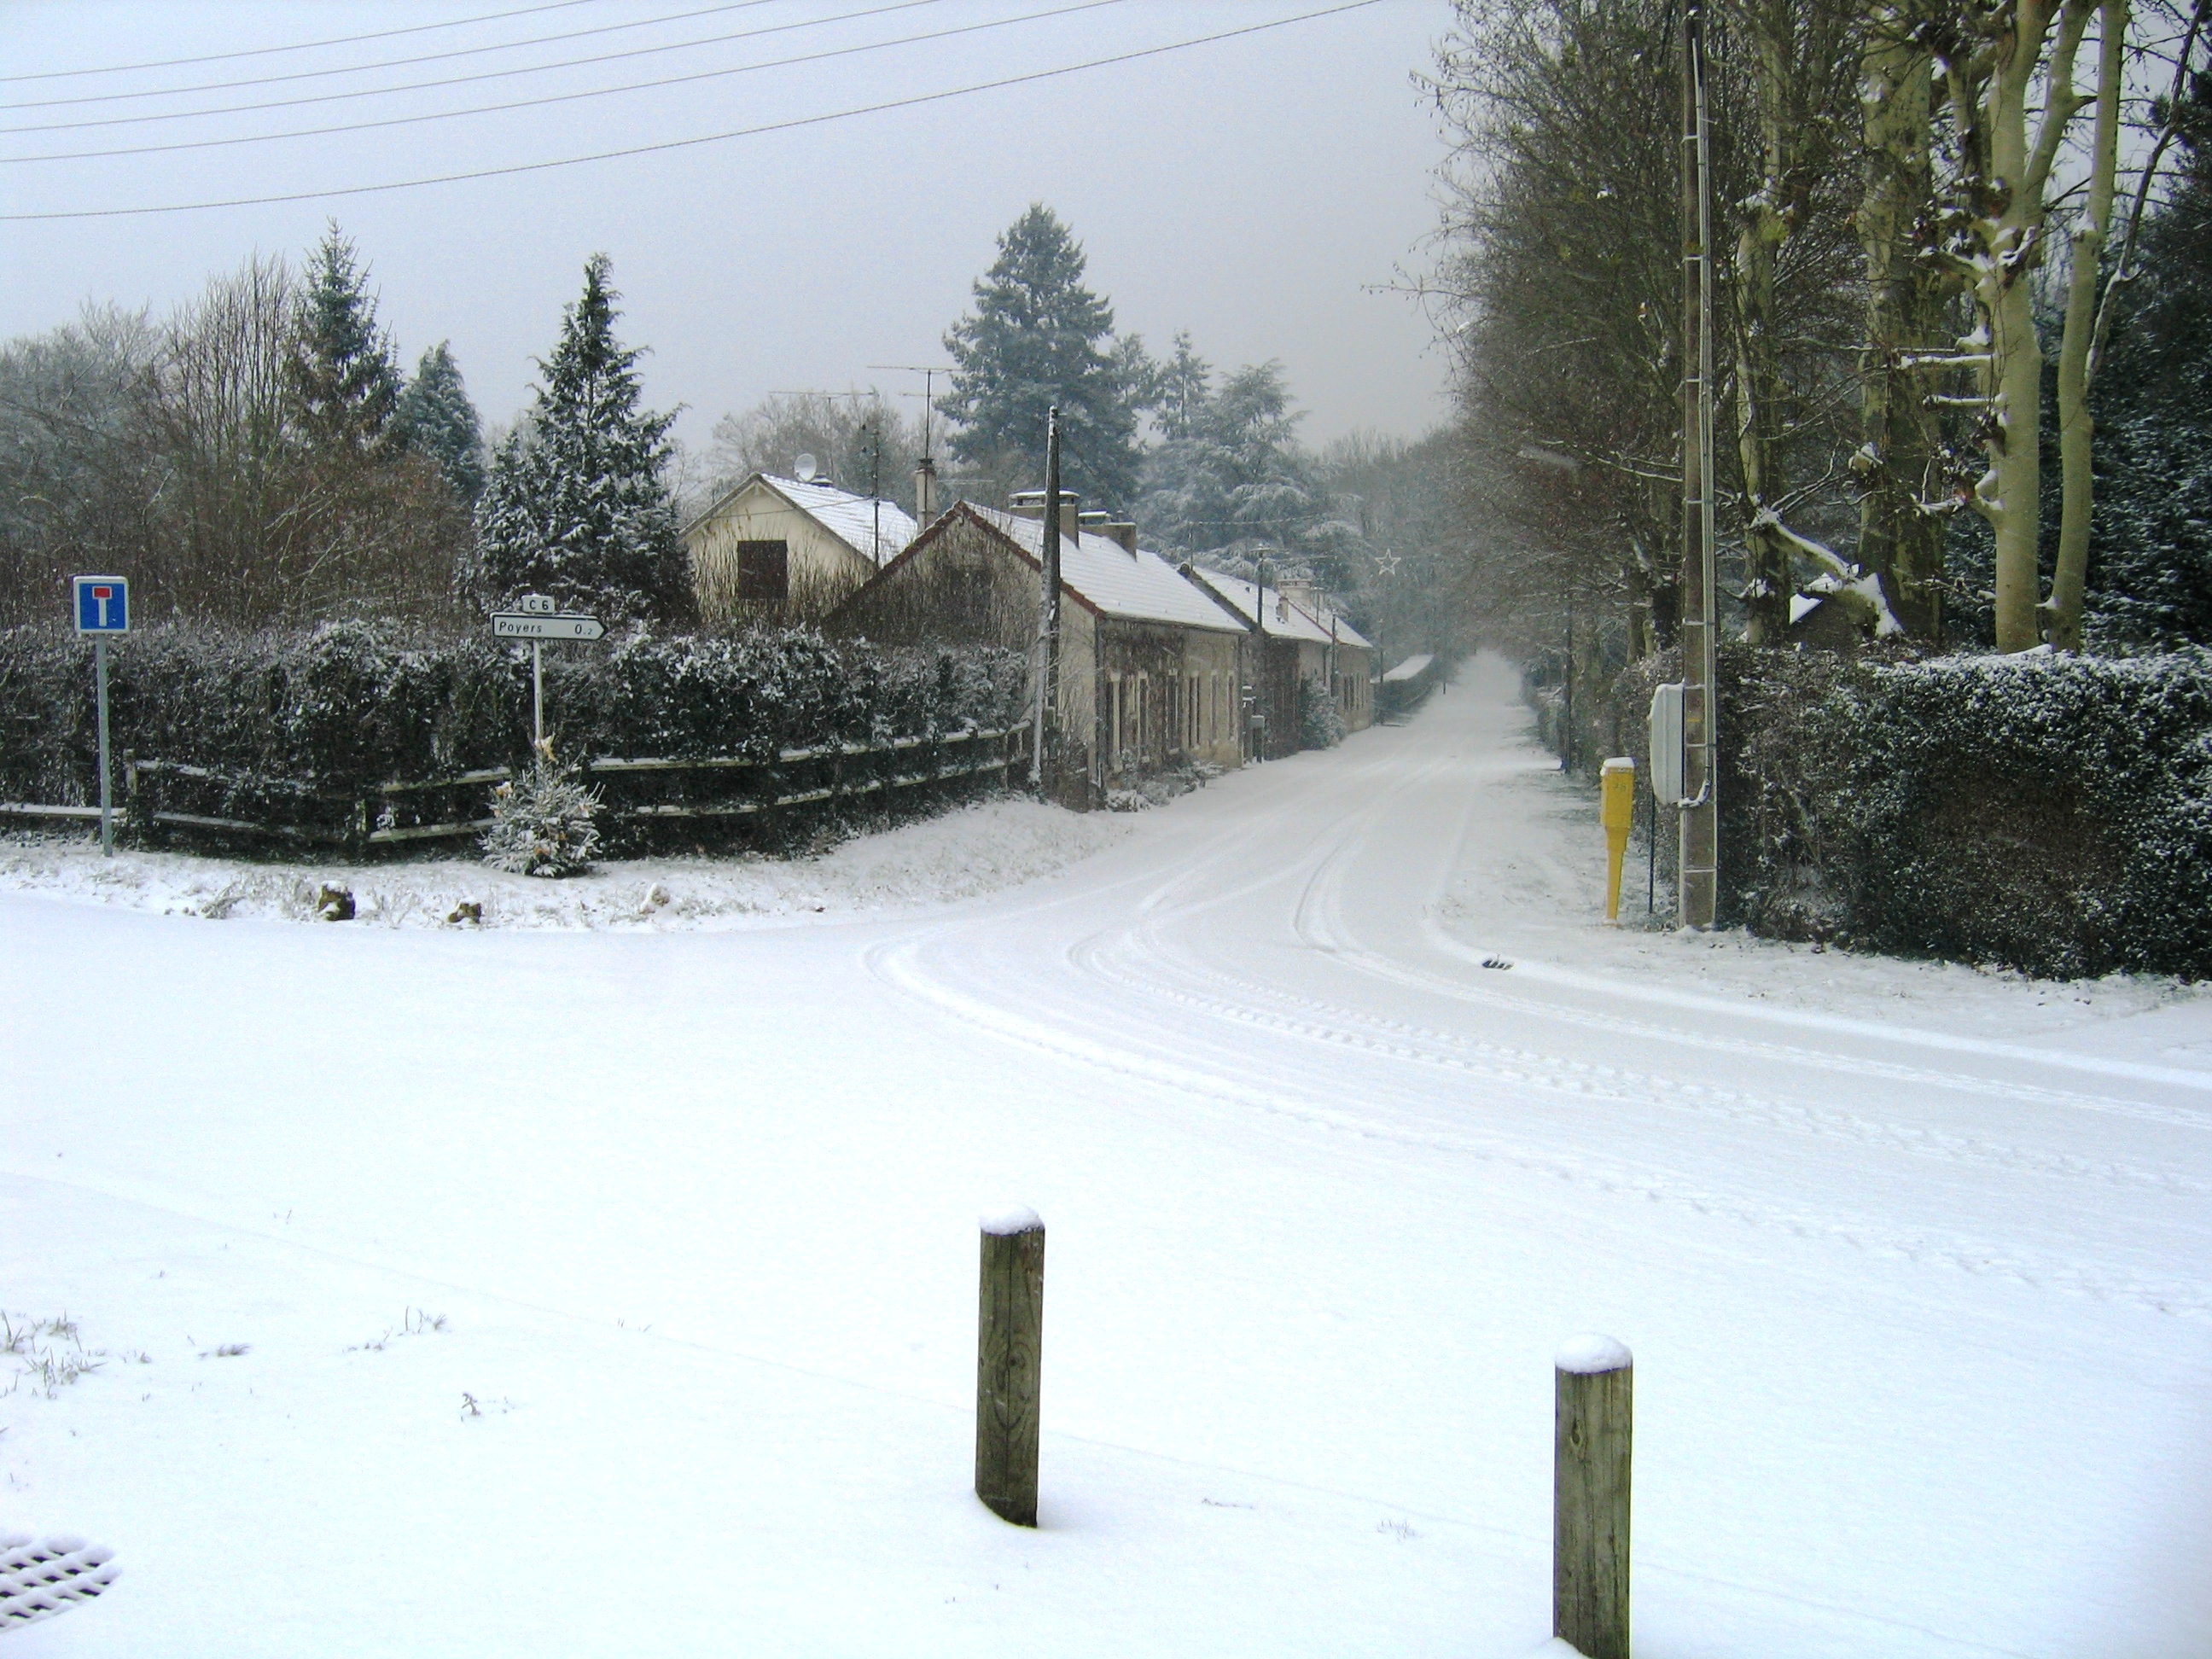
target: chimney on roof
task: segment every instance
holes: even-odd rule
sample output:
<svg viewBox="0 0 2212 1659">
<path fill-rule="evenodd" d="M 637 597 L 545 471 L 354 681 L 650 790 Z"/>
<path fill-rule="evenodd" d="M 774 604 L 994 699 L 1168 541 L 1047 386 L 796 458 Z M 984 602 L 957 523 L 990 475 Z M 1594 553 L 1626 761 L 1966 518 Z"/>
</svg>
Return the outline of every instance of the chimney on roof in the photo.
<svg viewBox="0 0 2212 1659">
<path fill-rule="evenodd" d="M 1109 521 L 1103 526 L 1102 533 L 1119 543 L 1133 559 L 1138 551 L 1138 527 L 1133 521 Z"/>
<path fill-rule="evenodd" d="M 1041 521 L 1044 514 L 1044 490 L 1037 489 L 1014 491 L 1010 497 L 1012 511 L 1018 516 Z M 1063 489 L 1060 494 L 1060 533 L 1064 538 L 1075 539 L 1079 534 L 1082 516 L 1079 511 L 1079 499 L 1074 492 Z"/>
<path fill-rule="evenodd" d="M 925 454 L 917 465 L 914 476 L 917 507 L 916 515 L 918 523 L 925 527 L 933 520 L 938 512 L 938 479 L 933 460 Z"/>
<path fill-rule="evenodd" d="M 1278 590 L 1287 605 L 1295 605 L 1318 620 L 1321 607 L 1317 585 L 1310 576 L 1281 576 L 1278 581 Z"/>
</svg>

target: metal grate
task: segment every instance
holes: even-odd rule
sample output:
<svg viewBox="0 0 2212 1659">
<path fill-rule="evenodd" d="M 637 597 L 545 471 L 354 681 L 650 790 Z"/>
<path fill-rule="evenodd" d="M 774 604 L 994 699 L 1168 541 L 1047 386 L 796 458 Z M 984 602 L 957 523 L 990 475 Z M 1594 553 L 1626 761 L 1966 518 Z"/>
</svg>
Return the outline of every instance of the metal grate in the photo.
<svg viewBox="0 0 2212 1659">
<path fill-rule="evenodd" d="M 58 1537 L 35 1540 L 27 1535 L 0 1534 L 0 1632 L 64 1612 L 72 1604 L 96 1598 L 112 1584 L 117 1573 L 109 1551 L 75 1538 Z"/>
</svg>

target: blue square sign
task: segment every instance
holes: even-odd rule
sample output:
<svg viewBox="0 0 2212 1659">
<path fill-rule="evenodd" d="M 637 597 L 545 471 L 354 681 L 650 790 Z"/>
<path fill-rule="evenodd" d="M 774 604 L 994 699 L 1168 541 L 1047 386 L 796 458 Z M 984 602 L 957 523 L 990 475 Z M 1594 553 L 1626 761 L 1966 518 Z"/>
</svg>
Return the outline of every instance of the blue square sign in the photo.
<svg viewBox="0 0 2212 1659">
<path fill-rule="evenodd" d="M 80 634 L 120 634 L 129 631 L 128 583 L 125 577 L 93 575 L 73 577 L 75 600 L 76 630 Z"/>
</svg>

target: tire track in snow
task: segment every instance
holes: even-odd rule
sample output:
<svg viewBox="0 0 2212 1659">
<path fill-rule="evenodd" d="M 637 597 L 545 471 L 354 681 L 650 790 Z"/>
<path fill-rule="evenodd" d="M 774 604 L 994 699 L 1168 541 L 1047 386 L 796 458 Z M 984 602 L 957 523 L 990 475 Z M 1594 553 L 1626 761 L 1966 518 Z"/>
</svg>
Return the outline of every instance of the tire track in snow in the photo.
<svg viewBox="0 0 2212 1659">
<path fill-rule="evenodd" d="M 1303 1083 L 1283 1078 L 1269 1086 L 1224 1075 L 1139 1036 L 1112 1042 L 1085 1035 L 1066 1023 L 1023 1014 L 927 969 L 923 959 L 933 933 L 877 945 L 864 954 L 867 967 L 880 981 L 963 1023 L 1013 1043 L 1106 1073 L 1170 1088 L 1186 1095 L 1381 1145 L 1472 1158 L 1553 1178 L 1606 1194 L 1643 1199 L 1680 1211 L 1921 1265 L 1934 1264 L 1970 1274 L 2008 1278 L 2031 1288 L 2057 1291 L 2178 1317 L 2212 1318 L 2212 1286 L 2177 1279 L 2160 1279 L 1968 1237 L 1910 1228 L 1840 1212 L 1821 1212 L 1707 1189 L 1677 1172 L 1595 1155 L 1559 1156 L 1503 1133 L 1405 1128 L 1325 1103 Z M 960 976 L 969 986 L 979 983 L 970 956 Z M 1037 987 L 1031 981 L 1022 993 L 1033 1004 Z"/>
<path fill-rule="evenodd" d="M 1209 969 L 1179 963 L 1133 933 L 1108 945 L 1089 940 L 1075 954 L 1084 970 L 1115 985 L 1218 1019 L 1423 1065 L 1451 1069 L 1514 1088 L 1537 1088 L 1572 1098 L 1686 1110 L 1738 1123 L 1793 1131 L 1966 1164 L 2186 1195 L 2212 1195 L 2212 1182 L 2174 1171 L 2119 1161 L 2100 1161 L 1978 1139 L 1917 1125 L 1883 1120 L 1470 1037 L 1357 1012 Z M 1179 967 L 1200 984 L 1235 990 L 1247 1000 L 1235 1001 L 1176 986 L 1162 975 Z M 1267 1012 L 1261 1002 L 1295 1012 Z"/>
</svg>

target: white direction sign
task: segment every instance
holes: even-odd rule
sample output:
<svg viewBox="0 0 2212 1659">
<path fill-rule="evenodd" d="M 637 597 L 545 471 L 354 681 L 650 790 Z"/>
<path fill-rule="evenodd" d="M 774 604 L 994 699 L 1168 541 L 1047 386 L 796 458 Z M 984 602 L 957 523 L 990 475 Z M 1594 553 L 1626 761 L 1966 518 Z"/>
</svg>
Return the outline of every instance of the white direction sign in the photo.
<svg viewBox="0 0 2212 1659">
<path fill-rule="evenodd" d="M 493 631 L 496 637 L 542 641 L 594 641 L 604 637 L 605 627 L 598 618 L 580 613 L 539 613 L 512 612 L 492 615 Z"/>
</svg>

